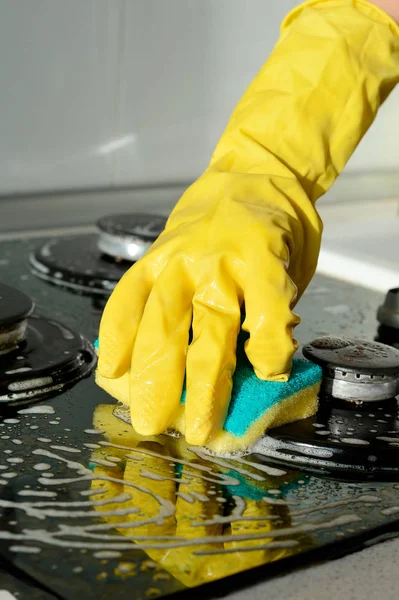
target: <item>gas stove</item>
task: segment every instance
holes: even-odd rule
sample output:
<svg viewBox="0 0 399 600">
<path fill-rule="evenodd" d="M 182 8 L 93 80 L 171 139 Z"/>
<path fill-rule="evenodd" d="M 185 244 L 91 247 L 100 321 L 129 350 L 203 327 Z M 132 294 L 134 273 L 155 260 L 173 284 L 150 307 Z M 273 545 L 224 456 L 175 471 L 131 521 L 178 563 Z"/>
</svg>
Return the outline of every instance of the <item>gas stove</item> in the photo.
<svg viewBox="0 0 399 600">
<path fill-rule="evenodd" d="M 106 299 L 117 280 L 139 255 L 123 253 L 120 240 L 114 230 L 101 234 L 0 242 L 1 296 L 10 298 L 0 312 L 0 374 L 0 434 L 2 457 L 0 461 L 0 587 L 23 599 L 118 598 L 149 598 L 189 592 L 198 585 L 203 598 L 250 584 L 303 563 L 341 555 L 397 532 L 399 523 L 397 455 L 399 444 L 396 395 L 398 374 L 398 353 L 393 346 L 381 346 L 373 341 L 385 342 L 375 316 L 383 301 L 382 295 L 317 275 L 297 308 L 303 320 L 297 332 L 306 355 L 323 366 L 324 376 L 319 413 L 313 418 L 269 431 L 246 456 L 217 458 L 167 435 L 145 440 L 118 417 L 117 404 L 93 382 L 95 359 L 91 342 L 97 337 L 100 313 L 93 297 Z M 134 229 L 134 215 L 130 216 L 128 243 L 146 247 L 148 228 Z M 118 269 L 111 277 L 101 272 L 94 285 L 85 285 L 104 263 Z M 101 280 L 113 282 L 107 287 L 96 285 Z M 80 248 L 76 263 L 71 250 Z"/>
<path fill-rule="evenodd" d="M 104 217 L 97 221 L 98 232 L 94 234 L 81 235 L 51 239 L 31 252 L 29 258 L 31 271 L 44 280 L 60 287 L 66 288 L 77 293 L 97 297 L 108 297 L 119 280 L 133 262 L 139 260 L 165 227 L 166 219 L 160 216 L 143 214 L 118 214 Z"/>
<path fill-rule="evenodd" d="M 40 316 L 34 313 L 34 304 L 30 298 L 18 290 L 0 283 L 0 406 L 6 403 L 10 406 L 20 405 L 33 400 L 46 398 L 70 387 L 78 380 L 90 374 L 96 362 L 94 347 L 80 335 L 58 322 Z"/>
</svg>

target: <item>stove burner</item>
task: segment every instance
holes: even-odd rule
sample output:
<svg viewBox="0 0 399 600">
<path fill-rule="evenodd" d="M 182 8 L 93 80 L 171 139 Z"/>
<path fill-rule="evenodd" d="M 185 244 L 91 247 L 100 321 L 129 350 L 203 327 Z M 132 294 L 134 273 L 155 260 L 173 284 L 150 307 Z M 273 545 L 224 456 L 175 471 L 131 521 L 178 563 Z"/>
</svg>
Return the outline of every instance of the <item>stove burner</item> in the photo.
<svg viewBox="0 0 399 600">
<path fill-rule="evenodd" d="M 32 253 L 29 258 L 31 271 L 40 278 L 57 286 L 82 294 L 105 296 L 109 296 L 119 280 L 132 264 L 125 261 L 119 262 L 99 253 L 98 248 L 98 236 L 94 234 L 53 239 L 43 245 Z"/>
<path fill-rule="evenodd" d="M 100 233 L 98 241 L 98 248 L 106 255 L 132 262 L 139 260 L 164 229 L 166 223 L 166 219 L 160 216 L 143 214 L 122 214 L 120 215 L 114 215 L 102 218 L 97 223 Z"/>
<path fill-rule="evenodd" d="M 395 397 L 398 391 L 399 369 L 399 351 L 383 344 L 375 342 L 355 340 L 339 337 L 325 337 L 314 341 L 303 348 L 303 353 L 306 358 L 320 365 L 323 369 L 323 392 L 332 397 L 356 403 L 381 401 Z"/>
<path fill-rule="evenodd" d="M 105 217 L 97 222 L 100 233 L 52 239 L 30 254 L 29 260 L 31 271 L 40 278 L 50 283 L 77 293 L 106 298 L 110 295 L 118 282 L 134 261 L 139 259 L 146 251 L 162 230 L 167 220 L 163 217 L 140 214 L 128 214 Z"/>
<path fill-rule="evenodd" d="M 377 317 L 378 321 L 382 324 L 390 327 L 399 328 L 399 288 L 395 288 L 388 291 L 383 304 L 379 308 L 377 313 Z"/>
<path fill-rule="evenodd" d="M 250 449 L 254 453 L 265 456 L 275 463 L 343 478 L 360 479 L 399 480 L 399 419 L 397 401 L 393 399 L 376 404 L 371 409 L 370 405 L 364 404 L 354 410 L 345 402 L 322 397 L 317 415 L 308 419 L 270 430 Z"/>
<path fill-rule="evenodd" d="M 95 352 L 92 346 L 81 336 L 55 321 L 50 321 L 32 314 L 33 304 L 31 300 L 19 291 L 0 283 L 0 340 L 2 344 L 2 354 L 0 362 L 0 403 L 17 404 L 24 403 L 28 400 L 41 398 L 58 393 L 89 374 L 94 367 L 96 360 Z"/>
<path fill-rule="evenodd" d="M 34 306 L 32 301 L 23 293 L 8 286 L 0 283 L 0 355 L 6 354 L 16 349 L 19 343 L 23 340 L 26 330 L 28 316 L 32 313 Z"/>
<path fill-rule="evenodd" d="M 388 291 L 383 304 L 379 308 L 377 314 L 377 319 L 380 324 L 377 335 L 376 341 L 392 346 L 399 349 L 399 287 Z"/>
<path fill-rule="evenodd" d="M 323 337 L 315 340 L 303 348 L 304 356 L 322 367 L 323 377 L 318 414 L 311 418 L 270 430 L 250 449 L 255 453 L 263 455 L 278 463 L 324 473 L 354 478 L 399 479 L 399 417 L 396 396 L 398 388 L 399 370 L 399 351 L 379 343 L 339 337 Z"/>
</svg>

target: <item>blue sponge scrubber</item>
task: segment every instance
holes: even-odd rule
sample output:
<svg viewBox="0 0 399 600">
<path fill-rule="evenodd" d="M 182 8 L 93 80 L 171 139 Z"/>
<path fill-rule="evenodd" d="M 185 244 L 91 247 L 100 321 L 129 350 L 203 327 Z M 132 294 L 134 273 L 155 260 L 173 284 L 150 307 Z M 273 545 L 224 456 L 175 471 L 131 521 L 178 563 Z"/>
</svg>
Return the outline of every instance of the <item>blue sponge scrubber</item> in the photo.
<svg viewBox="0 0 399 600">
<path fill-rule="evenodd" d="M 221 454 L 246 450 L 268 429 L 312 416 L 318 411 L 318 394 L 321 382 L 322 372 L 320 367 L 306 360 L 294 359 L 290 379 L 286 382 L 273 382 L 260 380 L 256 375 L 243 350 L 242 338 L 238 344 L 236 369 L 233 379 L 232 395 L 223 430 L 219 432 L 207 443 L 207 447 L 213 452 Z M 128 373 L 117 379 L 104 379 L 97 372 L 96 381 L 105 390 L 124 404 L 129 404 Z M 183 389 L 181 409 L 170 427 L 184 434 L 184 406 L 186 393 Z"/>
<path fill-rule="evenodd" d="M 249 447 L 270 428 L 312 416 L 317 412 L 318 404 L 318 394 L 320 387 L 322 373 L 320 367 L 308 361 L 294 358 L 290 379 L 286 382 L 271 382 L 258 379 L 251 366 L 239 363 L 234 374 L 232 396 L 224 426 L 224 430 L 218 434 L 209 442 L 208 447 L 217 453 L 243 450 Z"/>
</svg>

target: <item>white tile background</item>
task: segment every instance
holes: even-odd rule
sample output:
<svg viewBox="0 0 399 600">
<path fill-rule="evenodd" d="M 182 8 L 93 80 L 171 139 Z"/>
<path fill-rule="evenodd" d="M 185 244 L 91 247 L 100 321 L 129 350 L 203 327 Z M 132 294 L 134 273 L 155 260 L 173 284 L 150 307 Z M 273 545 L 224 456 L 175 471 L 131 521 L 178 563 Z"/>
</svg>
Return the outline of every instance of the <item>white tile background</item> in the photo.
<svg viewBox="0 0 399 600">
<path fill-rule="evenodd" d="M 235 104 L 268 55 L 278 35 L 278 27 L 285 13 L 297 3 L 293 0 L 135 0 L 0 0 L 0 194 L 76 189 L 192 181 L 205 166 Z M 390 169 L 399 166 L 399 94 L 395 92 L 349 165 L 349 170 Z"/>
</svg>

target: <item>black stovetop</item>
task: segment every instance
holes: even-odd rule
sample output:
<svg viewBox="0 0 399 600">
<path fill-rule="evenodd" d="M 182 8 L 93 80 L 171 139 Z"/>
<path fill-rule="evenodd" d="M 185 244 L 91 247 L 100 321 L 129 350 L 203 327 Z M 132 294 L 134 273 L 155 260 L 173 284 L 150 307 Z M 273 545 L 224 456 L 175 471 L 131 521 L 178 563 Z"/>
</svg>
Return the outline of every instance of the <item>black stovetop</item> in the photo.
<svg viewBox="0 0 399 600">
<path fill-rule="evenodd" d="M 201 598 L 247 585 L 296 565 L 349 552 L 367 542 L 395 535 L 399 522 L 399 485 L 395 483 L 345 479 L 284 467 L 256 455 L 247 456 L 242 459 L 217 459 L 185 445 L 184 441 L 164 436 L 147 440 L 134 435 L 131 428 L 113 415 L 115 401 L 97 387 L 91 375 L 66 392 L 25 408 L 2 406 L 0 417 L 0 587 L 23 599 L 111 599 L 153 598 L 190 590 L 202 583 Z M 381 295 L 317 276 L 298 307 L 304 322 L 297 331 L 301 343 L 329 333 L 372 339 L 376 331 L 375 315 Z M 0 244 L 0 281 L 20 289 L 34 300 L 37 314 L 59 321 L 92 341 L 96 339 L 101 311 L 91 299 L 54 287 L 29 274 L 28 253 L 46 240 L 7 241 Z"/>
</svg>

